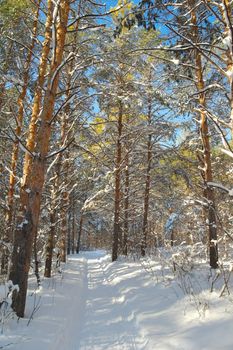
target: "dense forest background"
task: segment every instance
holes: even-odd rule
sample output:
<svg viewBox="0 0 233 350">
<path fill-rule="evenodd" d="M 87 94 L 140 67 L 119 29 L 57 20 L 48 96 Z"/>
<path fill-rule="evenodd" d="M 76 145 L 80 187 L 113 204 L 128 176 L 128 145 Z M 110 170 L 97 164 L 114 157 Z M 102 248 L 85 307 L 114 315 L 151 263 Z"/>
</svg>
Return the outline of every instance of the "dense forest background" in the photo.
<svg viewBox="0 0 233 350">
<path fill-rule="evenodd" d="M 104 248 L 111 251 L 113 262 L 120 255 L 132 255 L 138 257 L 156 253 L 158 246 L 170 249 L 184 245 L 195 246 L 199 255 L 215 269 L 232 259 L 233 224 L 232 199 L 233 153 L 232 146 L 233 104 L 233 24 L 232 3 L 227 0 L 193 0 L 167 1 L 147 0 L 136 2 L 124 0 L 105 5 L 102 1 L 82 0 L 0 0 L 0 177 L 0 204 L 1 238 L 0 253 L 2 281 L 8 278 L 20 287 L 14 295 L 13 308 L 21 318 L 24 314 L 29 269 L 34 270 L 39 284 L 43 267 L 45 277 L 50 277 L 56 264 L 66 261 L 67 254 L 78 252 L 85 249 Z"/>
</svg>

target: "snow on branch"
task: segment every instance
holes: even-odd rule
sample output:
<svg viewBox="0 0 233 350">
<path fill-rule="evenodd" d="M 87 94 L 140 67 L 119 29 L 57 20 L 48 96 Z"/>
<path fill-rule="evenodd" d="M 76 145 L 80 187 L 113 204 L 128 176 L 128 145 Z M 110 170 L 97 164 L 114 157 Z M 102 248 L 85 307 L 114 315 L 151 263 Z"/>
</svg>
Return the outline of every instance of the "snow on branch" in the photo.
<svg viewBox="0 0 233 350">
<path fill-rule="evenodd" d="M 233 188 L 231 189 L 226 188 L 226 187 L 221 184 L 213 182 L 207 182 L 207 186 L 212 187 L 218 188 L 219 189 L 227 193 L 228 193 L 229 196 L 233 196 Z"/>
<path fill-rule="evenodd" d="M 229 156 L 233 158 L 233 152 L 229 150 L 223 149 L 221 147 L 221 151 Z"/>
<path fill-rule="evenodd" d="M 3 133 L 9 137 L 9 139 L 15 143 L 15 140 L 19 143 L 19 147 L 21 148 L 23 152 L 27 153 L 33 158 L 34 158 L 34 154 L 25 146 L 23 142 L 20 138 L 15 132 L 11 126 L 9 126 L 10 129 L 13 134 L 14 135 L 15 139 L 13 137 L 4 130 L 3 129 Z"/>
<path fill-rule="evenodd" d="M 48 159 L 55 156 L 60 153 L 65 151 L 71 144 L 74 140 L 74 138 L 72 138 L 67 144 L 60 149 L 55 151 L 51 153 L 46 156 L 46 159 Z"/>
<path fill-rule="evenodd" d="M 74 54 L 72 51 L 65 59 L 56 69 L 52 76 L 50 86 L 50 90 L 52 90 L 53 85 L 56 78 L 61 69 L 69 62 L 75 58 Z"/>
</svg>

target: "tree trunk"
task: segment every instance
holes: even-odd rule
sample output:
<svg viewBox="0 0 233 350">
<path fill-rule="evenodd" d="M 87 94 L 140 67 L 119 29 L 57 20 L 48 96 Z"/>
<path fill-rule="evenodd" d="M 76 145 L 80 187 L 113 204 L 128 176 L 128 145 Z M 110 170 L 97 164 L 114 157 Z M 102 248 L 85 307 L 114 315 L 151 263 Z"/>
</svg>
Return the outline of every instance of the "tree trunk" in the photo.
<svg viewBox="0 0 233 350">
<path fill-rule="evenodd" d="M 34 271 L 36 278 L 37 282 L 37 286 L 39 287 L 41 283 L 40 275 L 39 270 L 39 264 L 37 248 L 37 235 L 34 235 L 34 242 L 33 246 L 34 252 Z"/>
<path fill-rule="evenodd" d="M 218 258 L 217 235 L 217 220 L 215 206 L 215 201 L 213 189 L 206 184 L 213 181 L 212 171 L 211 156 L 211 148 L 209 138 L 209 134 L 208 121 L 204 110 L 200 110 L 200 131 L 201 135 L 203 152 L 202 163 L 202 177 L 203 175 L 205 189 L 204 190 L 204 196 L 208 203 L 208 229 L 209 253 L 210 265 L 213 269 L 218 267 Z M 198 50 L 195 50 L 195 62 L 196 72 L 197 88 L 199 92 L 199 100 L 200 106 L 206 107 L 205 106 L 206 103 L 204 90 L 205 86 L 203 78 L 203 72 L 201 54 Z M 194 9 L 192 9 L 191 14 L 191 22 L 193 26 L 193 34 L 195 43 L 198 43 L 199 37 L 197 21 L 196 14 Z"/>
<path fill-rule="evenodd" d="M 124 207 L 124 225 L 123 230 L 124 228 L 123 235 L 123 253 L 126 257 L 127 256 L 128 250 L 128 241 L 129 221 L 129 154 L 128 147 L 126 147 L 126 153 L 127 151 L 125 158 L 125 180 Z"/>
<path fill-rule="evenodd" d="M 67 249 L 68 229 L 68 219 L 67 221 L 69 202 L 68 184 L 69 170 L 69 153 L 65 153 L 68 154 L 66 160 L 64 154 L 61 155 L 61 162 L 63 158 L 63 162 L 62 166 L 64 174 L 63 187 L 61 205 L 61 235 L 60 240 L 61 258 L 61 262 L 66 262 Z M 62 133 L 62 137 L 61 138 L 63 142 L 65 139 L 66 132 L 67 128 L 67 117 L 65 114 L 63 117 Z"/>
<path fill-rule="evenodd" d="M 58 85 L 59 74 L 57 70 L 62 61 L 67 27 L 68 18 L 70 7 L 69 2 L 65 0 L 60 1 L 59 15 L 56 19 L 56 45 L 53 58 L 48 69 L 48 78 L 42 110 L 40 114 L 40 124 L 38 132 L 36 136 L 36 146 L 34 156 L 31 161 L 31 166 L 28 167 L 27 158 L 25 155 L 25 164 L 23 178 L 23 187 L 21 192 L 20 203 L 21 210 L 18 217 L 14 244 L 12 256 L 12 263 L 10 271 L 9 278 L 15 284 L 19 284 L 19 292 L 14 296 L 12 305 L 18 316 L 23 318 L 24 314 L 27 290 L 27 283 L 33 244 L 34 236 L 37 231 L 40 211 L 41 196 L 45 178 L 46 166 L 46 159 L 48 152 L 51 133 L 51 125 L 50 121 L 52 117 L 54 108 L 56 93 Z M 48 18 L 51 18 L 52 8 L 52 0 L 48 0 Z M 36 107 L 38 104 L 38 100 L 35 95 L 33 110 L 34 114 Z M 44 65 L 43 59 L 40 66 L 40 72 Z M 35 113 L 36 118 L 38 117 L 39 109 L 37 115 Z M 45 46 L 42 55 L 43 56 L 45 50 Z"/>
<path fill-rule="evenodd" d="M 68 224 L 67 222 L 68 227 L 67 234 L 68 232 L 67 241 L 67 255 L 70 255 L 71 253 L 71 238 L 72 226 L 72 222 L 71 217 L 72 219 L 71 207 L 68 212 Z"/>
<path fill-rule="evenodd" d="M 44 276 L 48 278 L 52 277 L 51 276 L 52 266 L 52 261 L 54 245 L 54 239 L 56 231 L 55 229 L 56 217 L 55 209 L 53 208 L 51 208 L 50 213 L 50 228 L 47 240 L 45 252 L 46 254 L 45 267 Z"/>
<path fill-rule="evenodd" d="M 31 64 L 34 47 L 37 39 L 36 40 L 38 25 L 38 21 L 40 5 L 41 0 L 40 0 L 37 6 L 35 13 L 35 18 L 32 31 L 33 36 L 31 44 L 29 47 L 23 77 L 23 83 L 22 90 L 18 98 L 17 103 L 18 108 L 17 119 L 17 126 L 15 132 L 15 134 L 19 137 L 21 134 L 23 124 L 24 108 L 24 101 L 27 91 Z M 7 236 L 8 241 L 12 241 L 11 228 L 13 212 L 13 203 L 16 173 L 16 169 L 18 160 L 19 145 L 19 141 L 17 139 L 13 145 L 13 149 L 11 163 L 11 171 L 9 181 L 9 187 L 7 200 L 6 223 L 8 228 L 9 228 Z"/>
<path fill-rule="evenodd" d="M 75 209 L 75 200 L 73 195 L 72 202 L 72 231 L 71 242 L 72 254 L 76 253 L 75 252 L 75 238 L 76 226 Z"/>
<path fill-rule="evenodd" d="M 227 65 L 227 72 L 229 72 L 228 77 L 230 87 L 230 91 L 228 95 L 230 100 L 230 116 L 232 133 L 233 135 L 233 37 L 232 16 L 232 6 L 231 1 L 227 0 L 222 0 L 218 7 L 221 13 L 223 22 L 225 26 L 224 31 L 224 35 L 225 35 L 229 38 L 231 43 L 226 51 Z"/>
<path fill-rule="evenodd" d="M 62 217 L 61 224 L 61 237 L 60 241 L 61 257 L 61 262 L 66 262 L 67 247 L 68 229 L 67 213 L 69 197 L 68 193 L 65 189 L 62 194 L 62 206 L 61 213 Z"/>
<path fill-rule="evenodd" d="M 39 116 L 42 102 L 42 94 L 46 77 L 48 66 L 48 59 L 50 51 L 51 42 L 52 36 L 53 14 L 53 0 L 48 0 L 47 9 L 48 7 L 47 14 L 47 18 L 45 26 L 45 33 L 40 62 L 38 72 L 38 76 L 35 93 L 34 94 L 34 98 L 31 118 L 30 120 L 29 131 L 26 146 L 28 150 L 32 153 L 34 152 L 35 144 L 36 144 L 37 130 L 36 124 Z M 24 163 L 23 176 L 22 186 L 26 186 L 27 181 L 27 177 L 28 177 L 30 173 L 30 169 L 32 161 L 31 153 L 25 153 Z"/>
<path fill-rule="evenodd" d="M 23 83 L 22 90 L 18 98 L 17 103 L 18 108 L 17 119 L 17 126 L 15 132 L 16 136 L 20 136 L 22 131 L 24 111 L 24 101 L 27 91 L 31 65 L 33 52 L 36 41 L 37 32 L 38 28 L 38 21 L 40 5 L 41 0 L 40 0 L 36 8 L 35 13 L 35 17 L 32 32 L 33 36 L 32 41 L 30 46 L 29 46 L 27 58 L 25 64 L 25 68 L 23 76 Z M 13 242 L 13 234 L 12 221 L 13 217 L 14 195 L 15 188 L 16 170 L 18 161 L 19 145 L 19 141 L 16 139 L 14 143 L 11 161 L 11 171 L 9 179 L 9 187 L 7 197 L 7 206 L 5 218 L 6 222 L 6 230 L 4 240 L 7 242 Z M 1 269 L 1 273 L 7 273 L 7 269 L 9 257 L 9 251 L 5 250 L 2 258 Z"/>
<path fill-rule="evenodd" d="M 121 141 L 123 124 L 122 122 L 123 112 L 122 102 L 119 103 L 118 124 L 118 135 L 116 153 L 116 161 L 115 168 L 116 166 L 115 175 L 115 187 L 114 220 L 113 242 L 112 247 L 112 261 L 113 261 L 117 260 L 118 254 L 118 250 L 120 234 L 121 234 L 120 218 L 120 214 L 121 192 L 121 171 L 122 149 L 122 139 Z"/>
<path fill-rule="evenodd" d="M 62 154 L 60 153 L 59 152 L 56 168 L 55 174 L 51 188 L 50 215 L 49 213 L 50 219 L 50 225 L 45 250 L 46 254 L 45 267 L 44 276 L 50 278 L 51 276 L 52 271 L 53 251 L 55 244 L 56 225 L 57 217 L 57 205 L 59 198 L 59 194 L 58 194 L 60 186 L 61 163 L 61 161 Z"/>
<path fill-rule="evenodd" d="M 82 233 L 83 223 L 83 214 L 81 211 L 80 218 L 79 229 L 77 241 L 76 253 L 78 254 L 80 250 L 80 245 Z"/>
<path fill-rule="evenodd" d="M 147 246 L 148 226 L 149 201 L 150 194 L 151 178 L 150 171 L 151 173 L 152 153 L 152 135 L 149 129 L 149 132 L 147 144 L 147 158 L 146 179 L 145 185 L 144 202 L 143 219 L 142 228 L 142 232 L 141 255 L 145 256 Z M 148 127 L 150 127 L 151 123 L 152 115 L 152 104 L 151 97 L 149 97 L 148 102 L 148 114 L 147 119 L 148 123 Z"/>
</svg>

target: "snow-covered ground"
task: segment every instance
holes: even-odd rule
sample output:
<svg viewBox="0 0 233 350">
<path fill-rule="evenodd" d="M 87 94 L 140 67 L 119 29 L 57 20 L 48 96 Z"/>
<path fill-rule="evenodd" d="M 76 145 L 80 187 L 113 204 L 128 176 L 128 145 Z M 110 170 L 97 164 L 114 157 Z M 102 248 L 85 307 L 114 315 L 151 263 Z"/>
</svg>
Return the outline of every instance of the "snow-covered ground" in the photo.
<svg viewBox="0 0 233 350">
<path fill-rule="evenodd" d="M 70 256 L 68 262 L 64 267 L 62 274 L 49 279 L 44 279 L 39 290 L 33 290 L 33 282 L 29 294 L 25 319 L 16 320 L 8 318 L 3 326 L 3 333 L 0 337 L 0 349 L 33 350 L 127 350 L 134 349 L 143 350 L 233 350 L 233 300 L 227 292 L 220 298 L 222 279 L 216 281 L 213 292 L 210 294 L 211 282 L 208 269 L 203 264 L 187 272 L 185 268 L 175 272 L 175 276 L 168 264 L 160 259 L 122 260 L 112 263 L 109 256 L 102 250 L 92 252 L 83 252 L 79 255 Z M 38 307 L 31 320 L 33 305 Z"/>
</svg>

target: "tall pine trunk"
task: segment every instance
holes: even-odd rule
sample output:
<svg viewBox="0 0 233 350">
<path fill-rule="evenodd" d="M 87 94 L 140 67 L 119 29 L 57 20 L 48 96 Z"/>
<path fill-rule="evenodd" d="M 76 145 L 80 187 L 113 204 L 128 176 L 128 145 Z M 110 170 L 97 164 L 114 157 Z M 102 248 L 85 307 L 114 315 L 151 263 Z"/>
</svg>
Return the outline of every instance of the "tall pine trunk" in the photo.
<svg viewBox="0 0 233 350">
<path fill-rule="evenodd" d="M 75 238 L 76 234 L 75 236 L 76 230 L 76 219 L 75 212 L 76 214 L 75 201 L 75 197 L 73 193 L 72 200 L 72 220 L 71 237 L 71 251 L 73 255 L 75 252 Z"/>
<path fill-rule="evenodd" d="M 58 68 L 62 63 L 67 27 L 68 18 L 70 7 L 69 1 L 65 0 L 61 0 L 59 4 L 59 16 L 56 17 L 56 45 L 51 62 L 47 70 L 48 77 L 42 109 L 40 115 L 40 125 L 36 135 L 34 145 L 36 145 L 34 154 L 30 162 L 30 167 L 27 161 L 27 154 L 25 157 L 25 164 L 23 177 L 24 181 L 20 199 L 20 206 L 21 210 L 18 217 L 12 256 L 12 263 L 9 276 L 13 283 L 19 285 L 19 292 L 14 295 L 12 307 L 16 312 L 18 317 L 23 317 L 25 308 L 27 289 L 28 274 L 30 266 L 34 236 L 37 230 L 40 212 L 41 197 L 44 184 L 46 168 L 46 158 L 48 154 L 51 132 L 51 125 L 50 121 L 52 117 L 54 108 L 59 76 Z M 35 111 L 38 106 L 38 95 L 35 95 L 33 110 L 33 114 L 38 120 L 39 108 L 36 114 Z M 48 0 L 48 20 L 52 15 L 52 0 Z M 40 72 L 44 65 L 43 59 L 40 66 Z M 45 53 L 45 46 L 42 55 Z M 39 79 L 42 77 L 39 73 Z M 49 22 L 47 19 L 47 26 Z"/>
<path fill-rule="evenodd" d="M 76 253 L 78 254 L 80 251 L 80 246 L 82 234 L 83 228 L 83 220 L 84 218 L 83 213 L 81 210 L 80 217 L 79 228 L 77 240 Z"/>
<path fill-rule="evenodd" d="M 124 255 L 127 255 L 128 251 L 128 243 L 129 223 L 129 188 L 130 184 L 129 177 L 129 152 L 128 147 L 126 147 L 125 166 L 125 180 L 124 199 L 124 216 L 123 235 L 123 247 L 122 251 Z"/>
<path fill-rule="evenodd" d="M 147 246 L 148 226 L 149 203 L 150 192 L 151 180 L 151 176 L 150 171 L 151 173 L 152 153 L 152 135 L 149 130 L 147 145 L 147 160 L 146 177 L 145 186 L 144 199 L 143 218 L 142 229 L 142 233 L 141 256 L 145 256 Z M 151 97 L 149 97 L 148 102 L 148 113 L 147 118 L 148 126 L 149 128 L 151 124 L 152 114 L 152 110 Z"/>
<path fill-rule="evenodd" d="M 40 65 L 39 65 L 37 82 L 35 91 L 31 117 L 29 127 L 29 131 L 26 144 L 27 149 L 30 151 L 25 154 L 24 162 L 23 177 L 22 186 L 26 186 L 27 182 L 27 178 L 30 174 L 30 170 L 32 161 L 32 157 L 31 155 L 34 151 L 36 143 L 37 131 L 37 123 L 40 113 L 41 109 L 43 109 L 42 104 L 42 94 L 44 87 L 48 65 L 52 35 L 53 13 L 53 0 L 48 0 L 47 7 L 47 17 L 46 21 L 45 28 L 44 40 L 41 54 Z"/>
<path fill-rule="evenodd" d="M 205 111 L 201 109 L 200 114 L 200 131 L 202 143 L 203 155 L 201 159 L 202 163 L 202 174 L 204 181 L 204 196 L 208 203 L 207 215 L 208 219 L 208 231 L 209 253 L 210 266 L 213 268 L 218 268 L 218 257 L 217 234 L 217 219 L 215 207 L 215 201 L 213 189 L 208 186 L 208 182 L 212 182 L 213 180 L 211 158 L 211 149 L 209 137 L 209 130 L 207 117 Z M 199 103 L 201 107 L 205 107 L 206 103 L 204 90 L 205 86 L 203 76 L 203 70 L 202 63 L 201 54 L 199 50 L 195 49 L 195 62 L 197 87 L 199 94 Z M 197 43 L 199 42 L 199 38 L 198 27 L 195 9 L 192 7 L 191 16 L 191 22 L 193 26 L 193 32 L 194 42 Z"/>
<path fill-rule="evenodd" d="M 62 193 L 62 199 L 61 218 L 61 231 L 60 246 L 61 262 L 66 262 L 67 251 L 68 229 L 68 219 L 67 221 L 68 211 L 69 196 L 66 188 Z"/>
<path fill-rule="evenodd" d="M 121 193 L 121 172 L 122 150 L 122 143 L 123 115 L 123 108 L 121 100 L 119 103 L 118 122 L 118 132 L 116 150 L 115 173 L 115 190 L 114 213 L 114 225 L 113 232 L 112 255 L 112 261 L 118 260 L 117 259 L 118 255 L 119 239 L 121 234 L 120 215 Z"/>
<path fill-rule="evenodd" d="M 58 177 L 57 174 L 54 180 L 54 185 L 52 185 L 51 196 L 51 201 L 49 215 L 50 222 L 49 226 L 49 230 L 46 244 L 45 249 L 45 265 L 44 276 L 48 278 L 52 277 L 51 276 L 52 270 L 52 260 L 53 256 L 54 242 L 56 231 L 55 226 L 56 228 L 56 217 L 57 219 L 56 212 L 56 195 L 57 181 Z"/>
<path fill-rule="evenodd" d="M 23 82 L 22 89 L 17 101 L 18 112 L 17 113 L 17 126 L 15 132 L 16 136 L 20 137 L 22 130 L 23 125 L 24 109 L 24 102 L 28 87 L 28 83 L 29 79 L 34 47 L 35 47 L 38 27 L 38 23 L 40 4 L 41 0 L 39 0 L 34 13 L 35 17 L 32 30 L 32 41 L 28 49 L 28 52 L 25 64 L 25 67 L 23 75 Z M 11 160 L 11 171 L 9 179 L 9 187 L 7 197 L 7 206 L 5 219 L 6 223 L 6 230 L 4 238 L 6 242 L 13 242 L 13 230 L 12 225 L 14 206 L 14 198 L 16 173 L 18 160 L 19 148 L 19 141 L 17 138 L 14 143 L 13 148 Z M 2 257 L 2 261 L 1 266 L 2 272 L 6 273 L 7 271 L 9 256 L 9 251 L 5 251 Z"/>
<path fill-rule="evenodd" d="M 232 133 L 233 135 L 233 37 L 232 16 L 232 5 L 231 1 L 227 0 L 222 0 L 221 4 L 218 5 L 218 7 L 222 16 L 222 18 L 224 25 L 224 36 L 228 36 L 229 44 L 227 50 L 226 49 L 227 67 L 228 77 L 230 89 L 228 96 L 230 100 L 230 116 Z"/>
</svg>

